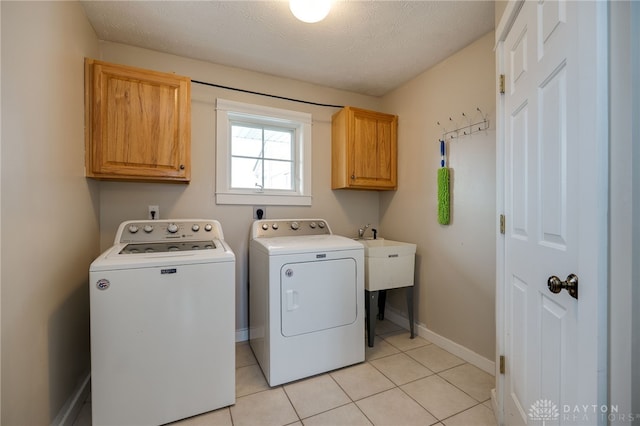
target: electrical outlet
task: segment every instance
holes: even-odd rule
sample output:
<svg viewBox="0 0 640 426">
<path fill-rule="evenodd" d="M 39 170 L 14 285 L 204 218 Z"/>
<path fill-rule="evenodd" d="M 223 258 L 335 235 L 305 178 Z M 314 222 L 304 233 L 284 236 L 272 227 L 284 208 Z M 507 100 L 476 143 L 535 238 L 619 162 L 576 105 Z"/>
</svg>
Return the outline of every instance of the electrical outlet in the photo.
<svg viewBox="0 0 640 426">
<path fill-rule="evenodd" d="M 152 220 L 156 220 L 160 219 L 159 206 L 157 205 L 149 205 L 148 208 L 148 219 Z"/>
<path fill-rule="evenodd" d="M 254 206 L 253 209 L 253 219 L 257 220 L 260 219 L 266 219 L 266 207 L 264 206 Z"/>
</svg>

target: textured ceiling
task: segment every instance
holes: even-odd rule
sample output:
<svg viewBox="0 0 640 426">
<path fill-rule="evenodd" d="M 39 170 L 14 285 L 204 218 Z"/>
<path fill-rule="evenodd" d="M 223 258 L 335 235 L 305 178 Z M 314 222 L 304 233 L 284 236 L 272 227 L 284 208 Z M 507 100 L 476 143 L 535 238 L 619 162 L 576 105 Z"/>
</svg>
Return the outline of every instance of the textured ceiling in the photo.
<svg viewBox="0 0 640 426">
<path fill-rule="evenodd" d="M 82 1 L 87 16 L 101 40 L 112 41 L 215 63 L 313 83 L 369 95 L 380 96 L 404 83 L 493 29 L 494 25 L 493 1 L 335 1 L 327 18 L 319 23 L 309 24 L 298 21 L 289 10 L 287 1 Z"/>
</svg>

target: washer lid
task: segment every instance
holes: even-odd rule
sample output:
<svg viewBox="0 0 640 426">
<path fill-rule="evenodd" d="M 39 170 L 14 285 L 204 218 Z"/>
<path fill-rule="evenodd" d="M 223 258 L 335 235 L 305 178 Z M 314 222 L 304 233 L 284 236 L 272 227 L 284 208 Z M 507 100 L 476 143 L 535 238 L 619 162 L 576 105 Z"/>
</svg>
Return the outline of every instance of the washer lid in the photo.
<svg viewBox="0 0 640 426">
<path fill-rule="evenodd" d="M 274 255 L 291 254 L 324 251 L 359 250 L 364 251 L 364 246 L 360 243 L 352 239 L 343 236 L 335 235 L 308 235 L 306 236 L 278 237 L 264 238 L 256 238 L 251 241 L 252 246 L 262 251 L 266 251 L 270 255 Z"/>
<path fill-rule="evenodd" d="M 206 249 L 189 249 L 181 251 L 147 252 L 120 254 L 128 244 L 117 244 L 108 249 L 95 259 L 90 266 L 90 271 L 98 271 L 155 267 L 170 265 L 176 265 L 199 264 L 223 262 L 235 262 L 235 256 L 233 252 L 226 242 L 222 240 L 212 240 L 214 247 Z M 167 244 L 178 244 L 178 242 L 167 242 Z M 188 241 L 183 244 L 190 244 Z"/>
</svg>

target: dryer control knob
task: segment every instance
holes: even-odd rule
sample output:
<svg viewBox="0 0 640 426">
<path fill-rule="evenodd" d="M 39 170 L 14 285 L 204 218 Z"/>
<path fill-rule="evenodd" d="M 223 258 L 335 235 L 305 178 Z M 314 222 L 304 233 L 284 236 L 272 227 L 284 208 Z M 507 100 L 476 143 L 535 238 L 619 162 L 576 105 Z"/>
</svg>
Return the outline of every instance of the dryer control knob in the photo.
<svg viewBox="0 0 640 426">
<path fill-rule="evenodd" d="M 269 229 L 269 225 L 267 223 L 263 223 L 262 225 L 262 229 L 266 231 L 267 230 Z"/>
<path fill-rule="evenodd" d="M 299 229 L 299 225 L 298 222 L 292 222 L 290 226 L 292 230 L 297 230 Z"/>
<path fill-rule="evenodd" d="M 130 225 L 128 228 L 128 231 L 133 234 L 137 233 L 139 229 L 138 226 L 134 225 Z"/>
<path fill-rule="evenodd" d="M 212 225 L 208 223 L 208 224 L 205 225 L 205 231 L 210 232 L 212 229 L 213 228 Z"/>
<path fill-rule="evenodd" d="M 316 224 L 315 222 L 311 222 L 309 226 L 311 227 L 309 228 L 315 229 L 317 225 Z"/>
<path fill-rule="evenodd" d="M 179 228 L 178 227 L 175 223 L 172 223 L 168 225 L 167 230 L 170 233 L 175 233 L 177 232 Z"/>
<path fill-rule="evenodd" d="M 149 225 L 145 225 L 143 229 L 145 233 L 151 233 L 153 230 L 153 226 Z"/>
<path fill-rule="evenodd" d="M 325 223 L 321 221 L 321 222 L 318 223 L 318 225 L 320 228 L 324 228 L 325 227 Z"/>
<path fill-rule="evenodd" d="M 273 229 L 276 230 L 280 227 L 279 226 L 277 223 L 274 223 L 272 226 Z"/>
<path fill-rule="evenodd" d="M 200 228 L 201 227 L 197 224 L 194 224 L 191 229 L 193 230 L 191 231 L 198 232 Z"/>
</svg>

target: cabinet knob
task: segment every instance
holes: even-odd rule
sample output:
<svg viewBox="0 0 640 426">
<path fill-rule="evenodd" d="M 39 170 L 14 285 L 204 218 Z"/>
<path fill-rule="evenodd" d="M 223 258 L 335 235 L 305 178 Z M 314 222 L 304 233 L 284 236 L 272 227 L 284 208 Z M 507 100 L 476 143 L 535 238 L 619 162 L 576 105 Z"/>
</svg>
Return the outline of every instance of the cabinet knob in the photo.
<svg viewBox="0 0 640 426">
<path fill-rule="evenodd" d="M 180 170 L 184 170 L 185 168 L 184 164 L 182 164 L 179 166 Z"/>
<path fill-rule="evenodd" d="M 353 173 L 351 176 L 351 179 L 355 179 L 355 175 Z"/>
</svg>

